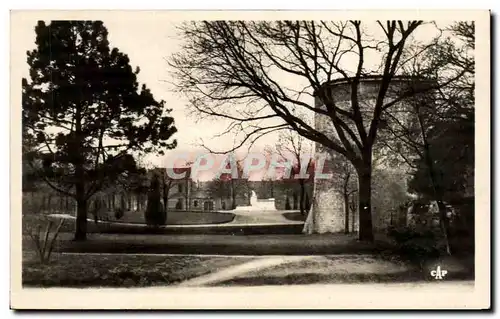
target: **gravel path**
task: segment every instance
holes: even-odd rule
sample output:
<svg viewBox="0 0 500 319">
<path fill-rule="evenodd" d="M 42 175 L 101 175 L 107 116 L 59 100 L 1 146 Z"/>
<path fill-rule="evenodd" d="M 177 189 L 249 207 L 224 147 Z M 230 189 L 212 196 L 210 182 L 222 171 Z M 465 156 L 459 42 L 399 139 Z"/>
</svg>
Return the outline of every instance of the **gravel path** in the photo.
<svg viewBox="0 0 500 319">
<path fill-rule="evenodd" d="M 212 285 L 224 281 L 230 280 L 246 274 L 250 272 L 258 272 L 275 266 L 316 258 L 313 256 L 274 256 L 272 257 L 261 258 L 238 265 L 226 268 L 213 273 L 188 280 L 181 283 L 180 286 L 185 287 Z"/>
<path fill-rule="evenodd" d="M 372 282 L 397 280 L 402 281 L 412 281 L 425 280 L 425 276 L 415 268 L 403 263 L 384 260 L 371 255 L 354 256 L 350 255 L 338 255 L 336 256 L 277 256 L 258 258 L 205 275 L 182 282 L 179 286 L 210 286 L 243 285 L 285 284 L 310 283 L 336 283 L 355 282 L 359 280 Z"/>
</svg>

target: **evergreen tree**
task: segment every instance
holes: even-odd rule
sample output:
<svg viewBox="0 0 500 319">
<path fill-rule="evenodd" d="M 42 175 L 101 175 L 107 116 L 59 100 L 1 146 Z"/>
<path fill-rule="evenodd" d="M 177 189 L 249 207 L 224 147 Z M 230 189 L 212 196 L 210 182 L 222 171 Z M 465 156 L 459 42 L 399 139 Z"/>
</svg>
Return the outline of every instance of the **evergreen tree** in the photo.
<svg viewBox="0 0 500 319">
<path fill-rule="evenodd" d="M 148 193 L 148 197 L 147 206 L 145 213 L 145 220 L 147 225 L 150 226 L 157 227 L 161 225 L 165 225 L 166 221 L 166 213 L 161 202 L 160 183 L 158 176 L 154 175 L 151 181 L 150 188 Z"/>
<path fill-rule="evenodd" d="M 170 110 L 165 108 L 164 101 L 157 101 L 146 86 L 139 87 L 137 80 L 138 68 L 134 71 L 127 56 L 116 48 L 110 48 L 107 30 L 102 21 L 53 21 L 48 24 L 40 20 L 35 28 L 36 38 L 36 49 L 27 53 L 31 82 L 23 78 L 23 139 L 36 141 L 36 147 L 26 155 L 27 162 L 50 187 L 65 195 L 73 197 L 77 203 L 77 212 L 75 240 L 84 240 L 86 236 L 87 205 L 90 198 L 112 179 L 133 170 L 135 162 L 130 154 L 134 152 L 159 152 L 176 147 L 176 141 L 169 140 L 176 131 L 173 118 L 169 116 Z"/>
</svg>

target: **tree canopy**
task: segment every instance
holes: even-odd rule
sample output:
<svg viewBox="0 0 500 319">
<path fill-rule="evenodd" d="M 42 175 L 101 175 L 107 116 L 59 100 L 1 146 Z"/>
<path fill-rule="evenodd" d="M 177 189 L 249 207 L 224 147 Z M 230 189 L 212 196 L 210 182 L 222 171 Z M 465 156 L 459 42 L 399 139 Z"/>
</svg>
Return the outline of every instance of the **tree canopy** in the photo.
<svg viewBox="0 0 500 319">
<path fill-rule="evenodd" d="M 176 131 L 173 118 L 169 114 L 171 110 L 165 107 L 164 101 L 158 101 L 144 84 L 140 86 L 137 77 L 140 68 L 132 69 L 128 56 L 116 48 L 111 48 L 108 39 L 108 31 L 102 21 L 52 21 L 48 24 L 40 20 L 35 28 L 36 38 L 36 49 L 27 52 L 27 61 L 30 67 L 30 80 L 22 79 L 23 94 L 22 98 L 23 130 L 24 144 L 32 146 L 24 151 L 26 160 L 52 188 L 66 195 L 74 197 L 78 204 L 77 231 L 79 238 L 84 238 L 85 229 L 86 201 L 111 179 L 125 171 L 133 169 L 134 164 L 133 153 L 148 152 L 161 153 L 176 146 L 176 140 L 170 139 Z"/>
<path fill-rule="evenodd" d="M 423 71 L 408 80 L 404 73 L 405 67 L 420 59 L 422 53 L 434 46 L 435 41 L 431 41 L 417 52 L 418 42 L 414 37 L 418 30 L 429 24 L 422 21 L 378 21 L 371 23 L 359 21 L 193 21 L 182 24 L 179 29 L 184 44 L 179 52 L 171 57 L 170 64 L 173 68 L 178 90 L 188 97 L 190 106 L 201 116 L 216 117 L 230 121 L 228 133 L 240 134 L 240 142 L 236 147 L 252 142 L 264 135 L 277 130 L 291 129 L 329 151 L 339 153 L 346 157 L 356 169 L 359 181 L 360 239 L 373 240 L 371 217 L 371 184 L 372 156 L 380 127 L 384 125 L 383 112 L 389 112 L 400 103 L 422 93 L 437 89 L 462 75 L 449 69 L 447 78 L 441 77 L 443 69 L 435 69 L 433 73 Z M 367 97 L 362 84 L 366 78 L 376 78 L 378 85 L 372 97 Z M 347 101 L 338 101 L 331 85 L 342 81 L 346 89 Z M 329 124 L 328 130 L 309 123 L 302 114 L 316 118 L 323 117 Z"/>
</svg>

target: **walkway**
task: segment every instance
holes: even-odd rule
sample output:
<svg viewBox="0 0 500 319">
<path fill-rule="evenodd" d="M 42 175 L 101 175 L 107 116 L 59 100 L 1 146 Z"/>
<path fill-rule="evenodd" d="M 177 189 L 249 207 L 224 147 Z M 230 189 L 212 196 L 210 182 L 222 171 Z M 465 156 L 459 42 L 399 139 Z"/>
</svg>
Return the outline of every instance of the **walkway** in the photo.
<svg viewBox="0 0 500 319">
<path fill-rule="evenodd" d="M 259 272 L 277 266 L 309 259 L 316 258 L 313 256 L 275 256 L 271 257 L 261 258 L 254 260 L 252 260 L 242 264 L 226 268 L 219 271 L 185 281 L 179 285 L 183 287 L 196 287 L 216 284 L 218 283 L 243 277 L 247 274 Z"/>
</svg>

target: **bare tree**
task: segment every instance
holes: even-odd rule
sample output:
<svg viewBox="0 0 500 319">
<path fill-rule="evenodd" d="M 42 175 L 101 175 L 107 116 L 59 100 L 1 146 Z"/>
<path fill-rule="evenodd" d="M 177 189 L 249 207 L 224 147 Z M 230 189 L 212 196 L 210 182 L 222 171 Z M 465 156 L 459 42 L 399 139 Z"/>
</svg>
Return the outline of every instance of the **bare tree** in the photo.
<svg viewBox="0 0 500 319">
<path fill-rule="evenodd" d="M 192 108 L 201 116 L 216 117 L 231 122 L 226 132 L 242 137 L 235 148 L 253 142 L 268 133 L 287 128 L 329 150 L 344 155 L 353 165 L 359 178 L 359 239 L 373 241 L 371 210 L 372 155 L 383 112 L 387 112 L 400 102 L 441 85 L 438 81 L 416 87 L 410 85 L 391 95 L 391 83 L 395 80 L 405 84 L 405 78 L 398 77 L 403 66 L 411 61 L 404 53 L 412 41 L 411 37 L 419 26 L 423 25 L 423 21 L 387 21 L 365 26 L 361 21 L 200 21 L 185 23 L 179 27 L 180 35 L 185 41 L 179 53 L 172 56 L 169 63 L 174 69 L 177 88 L 187 97 Z M 374 101 L 366 102 L 360 89 L 363 79 L 376 74 L 380 84 Z M 349 87 L 349 103 L 342 104 L 336 103 L 329 82 L 341 78 Z M 304 113 L 327 118 L 332 128 L 332 134 L 316 128 L 305 121 L 300 114 Z M 371 67 L 367 62 L 369 55 L 380 57 L 381 64 Z M 320 100 L 322 107 L 315 107 L 313 99 Z"/>
<path fill-rule="evenodd" d="M 161 177 L 161 187 L 162 195 L 164 210 L 167 214 L 168 212 L 168 203 L 170 196 L 170 190 L 173 188 L 174 184 L 174 180 L 169 177 L 168 174 L 163 174 Z"/>
<path fill-rule="evenodd" d="M 302 215 L 306 215 L 305 201 L 306 193 L 306 183 L 311 180 L 310 168 L 312 167 L 312 143 L 308 140 L 298 134 L 294 131 L 286 128 L 279 133 L 278 141 L 275 147 L 275 150 L 282 160 L 292 160 L 291 179 L 296 180 L 299 187 L 299 208 Z M 271 148 L 267 148 L 267 152 L 272 152 Z M 302 171 L 309 175 L 301 174 Z M 302 167 L 305 163 L 306 167 Z"/>
<path fill-rule="evenodd" d="M 223 173 L 213 179 L 209 182 L 208 188 L 209 192 L 215 197 L 226 198 L 231 198 L 231 205 L 232 209 L 235 209 L 237 205 L 237 197 L 244 194 L 248 194 L 249 188 L 249 184 L 247 179 L 240 178 L 243 174 L 243 166 L 241 161 L 236 160 L 232 163 L 236 165 L 237 175 L 236 177 L 229 173 Z M 227 168 L 231 169 L 231 162 L 229 162 L 226 167 Z"/>
</svg>

